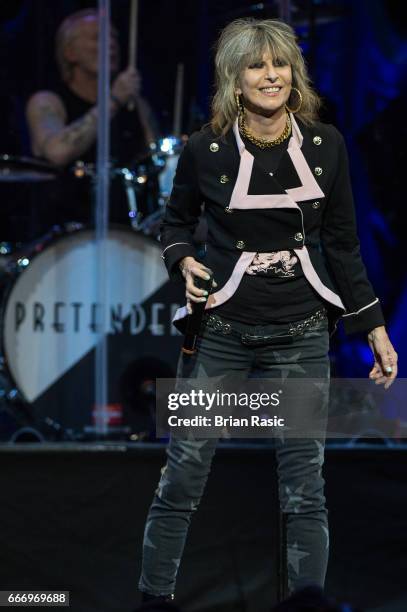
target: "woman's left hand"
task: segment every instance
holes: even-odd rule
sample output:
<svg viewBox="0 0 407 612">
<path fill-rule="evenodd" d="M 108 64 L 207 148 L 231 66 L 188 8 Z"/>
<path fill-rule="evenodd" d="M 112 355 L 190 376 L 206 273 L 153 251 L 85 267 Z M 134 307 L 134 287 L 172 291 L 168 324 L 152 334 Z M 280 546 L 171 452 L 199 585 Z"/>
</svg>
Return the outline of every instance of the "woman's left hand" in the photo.
<svg viewBox="0 0 407 612">
<path fill-rule="evenodd" d="M 392 384 L 397 375 L 397 363 L 398 357 L 389 338 L 386 330 L 384 326 L 380 326 L 373 329 L 368 335 L 368 341 L 374 357 L 374 365 L 369 374 L 370 378 L 375 381 L 375 384 L 384 384 L 385 390 Z"/>
</svg>

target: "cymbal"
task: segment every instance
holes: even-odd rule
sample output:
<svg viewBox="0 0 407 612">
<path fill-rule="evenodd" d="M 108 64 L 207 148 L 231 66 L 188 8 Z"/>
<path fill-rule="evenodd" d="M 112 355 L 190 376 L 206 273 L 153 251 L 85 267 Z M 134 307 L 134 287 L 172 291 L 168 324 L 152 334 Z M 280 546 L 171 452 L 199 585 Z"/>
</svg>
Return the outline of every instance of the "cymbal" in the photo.
<svg viewBox="0 0 407 612">
<path fill-rule="evenodd" d="M 0 182 L 39 182 L 53 180 L 57 177 L 57 172 L 56 168 L 44 161 L 28 157 L 17 156 L 6 154 L 0 154 Z"/>
</svg>

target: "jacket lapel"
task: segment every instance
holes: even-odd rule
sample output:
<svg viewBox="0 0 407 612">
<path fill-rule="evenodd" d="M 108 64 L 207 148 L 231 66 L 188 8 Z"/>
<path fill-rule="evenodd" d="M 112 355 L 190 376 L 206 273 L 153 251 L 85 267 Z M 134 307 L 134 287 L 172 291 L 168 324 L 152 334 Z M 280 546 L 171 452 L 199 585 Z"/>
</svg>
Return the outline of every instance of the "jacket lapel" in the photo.
<svg viewBox="0 0 407 612">
<path fill-rule="evenodd" d="M 265 170 L 260 164 L 255 163 L 253 155 L 246 149 L 238 129 L 237 120 L 234 125 L 233 130 L 240 156 L 239 172 L 231 198 L 230 208 L 246 209 L 251 208 L 264 208 L 297 207 L 296 202 L 320 198 L 324 196 L 309 167 L 301 149 L 303 141 L 303 136 L 293 115 L 290 114 L 292 125 L 292 133 L 287 150 L 283 155 L 276 172 L 272 175 Z M 252 176 L 259 185 L 259 191 L 264 189 L 264 193 L 256 194 L 249 194 L 249 189 Z"/>
</svg>

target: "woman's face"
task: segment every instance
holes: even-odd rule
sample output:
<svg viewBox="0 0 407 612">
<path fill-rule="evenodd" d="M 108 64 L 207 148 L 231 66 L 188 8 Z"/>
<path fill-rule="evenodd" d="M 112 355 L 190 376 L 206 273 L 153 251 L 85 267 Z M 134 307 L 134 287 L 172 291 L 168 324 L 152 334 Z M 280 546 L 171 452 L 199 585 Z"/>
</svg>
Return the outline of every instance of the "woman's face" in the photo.
<svg viewBox="0 0 407 612">
<path fill-rule="evenodd" d="M 272 115 L 284 106 L 290 96 L 292 79 L 291 65 L 278 58 L 273 59 L 269 53 L 264 53 L 261 60 L 246 67 L 239 76 L 239 86 L 235 89 L 239 95 L 242 94 L 244 105 L 247 109 L 257 114 L 268 116 Z"/>
</svg>

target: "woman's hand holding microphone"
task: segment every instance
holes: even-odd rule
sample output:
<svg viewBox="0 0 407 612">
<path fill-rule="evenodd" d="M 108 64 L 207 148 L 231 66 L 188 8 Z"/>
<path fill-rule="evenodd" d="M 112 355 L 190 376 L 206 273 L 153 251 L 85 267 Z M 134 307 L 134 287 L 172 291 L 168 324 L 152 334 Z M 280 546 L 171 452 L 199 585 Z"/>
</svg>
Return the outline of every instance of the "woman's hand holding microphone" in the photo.
<svg viewBox="0 0 407 612">
<path fill-rule="evenodd" d="M 185 280 L 186 286 L 187 309 L 189 314 L 192 314 L 192 309 L 191 302 L 195 302 L 197 303 L 207 301 L 208 292 L 195 286 L 194 282 L 196 276 L 205 280 L 209 280 L 211 271 L 201 263 L 197 261 L 192 257 L 188 256 L 180 260 L 179 265 L 182 274 Z M 216 288 L 218 284 L 213 280 L 212 286 Z"/>
</svg>

